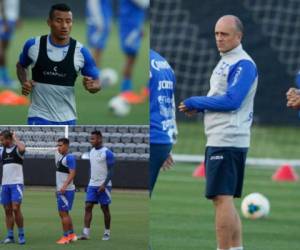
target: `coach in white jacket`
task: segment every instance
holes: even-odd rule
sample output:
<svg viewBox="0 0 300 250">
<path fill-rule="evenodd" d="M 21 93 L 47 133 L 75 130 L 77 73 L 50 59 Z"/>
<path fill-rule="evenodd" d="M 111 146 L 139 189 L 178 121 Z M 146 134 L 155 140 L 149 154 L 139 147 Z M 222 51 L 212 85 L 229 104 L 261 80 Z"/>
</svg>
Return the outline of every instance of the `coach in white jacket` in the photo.
<svg viewBox="0 0 300 250">
<path fill-rule="evenodd" d="M 207 139 L 205 156 L 206 174 L 207 178 L 206 187 L 206 197 L 213 200 L 215 208 L 216 232 L 219 250 L 242 250 L 242 238 L 241 221 L 234 205 L 233 198 L 241 196 L 242 191 L 245 165 L 247 152 L 250 144 L 250 128 L 252 123 L 254 98 L 257 86 L 257 71 L 256 66 L 252 59 L 243 49 L 241 43 L 243 32 L 243 25 L 237 16 L 227 15 L 220 18 L 217 22 L 215 28 L 215 35 L 217 47 L 220 53 L 221 58 L 214 70 L 210 79 L 210 89 L 207 96 L 197 96 L 186 99 L 179 105 L 179 110 L 186 113 L 188 115 L 192 115 L 198 112 L 204 112 L 204 120 L 205 132 Z"/>
</svg>

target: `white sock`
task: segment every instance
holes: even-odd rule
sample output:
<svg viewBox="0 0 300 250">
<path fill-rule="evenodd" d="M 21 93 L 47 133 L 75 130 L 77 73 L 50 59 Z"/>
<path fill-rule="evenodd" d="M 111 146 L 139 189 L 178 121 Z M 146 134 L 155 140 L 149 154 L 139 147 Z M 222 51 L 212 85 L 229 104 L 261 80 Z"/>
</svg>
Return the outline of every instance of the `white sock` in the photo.
<svg viewBox="0 0 300 250">
<path fill-rule="evenodd" d="M 223 249 L 217 248 L 217 250 L 231 250 L 231 248 L 229 249 Z"/>
<path fill-rule="evenodd" d="M 243 250 L 243 246 L 238 246 L 240 247 L 231 247 L 230 250 Z"/>
<path fill-rule="evenodd" d="M 83 234 L 88 235 L 89 235 L 90 231 L 90 228 L 84 228 L 83 230 Z"/>
<path fill-rule="evenodd" d="M 104 233 L 110 235 L 110 229 L 106 229 L 105 228 Z"/>
</svg>

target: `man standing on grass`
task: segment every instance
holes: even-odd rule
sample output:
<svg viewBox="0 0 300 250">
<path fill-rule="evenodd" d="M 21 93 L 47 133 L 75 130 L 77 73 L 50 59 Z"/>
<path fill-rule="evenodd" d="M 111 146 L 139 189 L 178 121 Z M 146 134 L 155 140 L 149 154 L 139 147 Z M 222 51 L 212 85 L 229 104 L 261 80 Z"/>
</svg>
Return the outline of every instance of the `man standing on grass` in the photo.
<svg viewBox="0 0 300 250">
<path fill-rule="evenodd" d="M 179 110 L 190 116 L 198 112 L 204 112 L 204 123 L 207 140 L 205 156 L 206 176 L 207 176 L 206 189 L 206 197 L 214 202 L 215 210 L 215 217 L 217 241 L 219 250 L 243 250 L 242 237 L 242 229 L 239 215 L 235 208 L 233 198 L 237 197 L 241 197 L 243 184 L 244 172 L 247 151 L 250 144 L 250 128 L 252 123 L 253 113 L 253 104 L 257 86 L 257 71 L 256 66 L 252 59 L 243 49 L 241 43 L 243 32 L 243 25 L 237 16 L 227 15 L 220 18 L 217 22 L 215 28 L 215 35 L 217 47 L 221 55 L 221 59 L 215 68 L 210 79 L 210 89 L 207 96 L 197 96 L 186 99 L 179 105 Z"/>
<path fill-rule="evenodd" d="M 150 184 L 149 191 L 151 196 L 161 168 L 167 168 L 172 166 L 174 162 L 171 155 L 171 151 L 177 135 L 177 130 L 175 112 L 176 110 L 174 93 L 175 89 L 176 78 L 173 70 L 167 61 L 163 57 L 153 50 L 151 49 L 149 54 L 150 64 L 150 79 L 149 83 L 150 93 L 150 158 L 149 162 L 150 172 Z"/>
<path fill-rule="evenodd" d="M 91 134 L 90 142 L 93 148 L 91 150 L 89 155 L 90 159 L 90 165 L 91 169 L 90 174 L 90 180 L 87 188 L 86 199 L 84 222 L 84 228 L 82 234 L 79 238 L 81 240 L 85 240 L 89 239 L 90 231 L 90 227 L 92 219 L 92 211 L 95 204 L 100 204 L 104 217 L 105 230 L 103 235 L 102 240 L 110 240 L 110 230 L 111 218 L 109 206 L 111 202 L 111 196 L 112 184 L 111 180 L 113 172 L 113 167 L 115 163 L 114 154 L 107 148 L 102 145 L 102 133 L 99 131 L 93 131 Z"/>
<path fill-rule="evenodd" d="M 3 244 L 14 243 L 14 224 L 16 223 L 18 230 L 18 240 L 19 244 L 25 244 L 24 227 L 23 216 L 21 210 L 21 205 L 23 197 L 24 178 L 23 175 L 23 162 L 25 150 L 25 146 L 23 142 L 19 141 L 15 134 L 7 130 L 1 131 L 1 141 L 0 158 L 3 165 L 2 184 L 1 198 L 1 202 L 4 208 L 5 212 L 5 217 L 7 230 L 7 234 L 6 238 L 2 242 Z"/>
<path fill-rule="evenodd" d="M 56 190 L 57 204 L 60 218 L 62 223 L 63 231 L 63 236 L 55 243 L 60 244 L 67 244 L 77 240 L 77 237 L 73 229 L 73 225 L 71 217 L 69 213 L 71 211 L 74 199 L 75 193 L 75 186 L 73 183 L 76 173 L 76 161 L 74 156 L 69 151 L 69 140 L 66 138 L 59 138 L 57 144 L 57 151 L 55 155 L 56 171 L 56 184 L 57 192 Z"/>
<path fill-rule="evenodd" d="M 75 125 L 77 118 L 75 100 L 75 82 L 79 71 L 83 76 L 83 84 L 86 90 L 93 94 L 100 90 L 99 71 L 88 49 L 77 41 L 70 37 L 73 20 L 71 9 L 66 4 L 56 4 L 51 7 L 47 23 L 51 31 L 49 35 L 29 39 L 25 44 L 17 65 L 17 74 L 22 86 L 22 92 L 25 96 L 31 94 L 31 103 L 28 114 L 28 125 Z M 32 80 L 30 80 L 26 69 L 31 65 L 32 67 Z"/>
</svg>

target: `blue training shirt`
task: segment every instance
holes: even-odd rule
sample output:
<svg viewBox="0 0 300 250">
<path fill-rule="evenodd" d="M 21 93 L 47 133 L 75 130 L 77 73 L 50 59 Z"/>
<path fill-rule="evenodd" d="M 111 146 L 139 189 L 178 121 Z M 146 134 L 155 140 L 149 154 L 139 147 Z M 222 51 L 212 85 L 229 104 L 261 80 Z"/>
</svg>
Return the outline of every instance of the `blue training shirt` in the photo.
<svg viewBox="0 0 300 250">
<path fill-rule="evenodd" d="M 175 75 L 171 67 L 165 59 L 153 50 L 150 50 L 150 80 L 149 84 L 150 92 L 150 143 L 161 144 L 173 144 L 177 130 L 176 126 L 174 94 L 176 80 Z"/>
</svg>

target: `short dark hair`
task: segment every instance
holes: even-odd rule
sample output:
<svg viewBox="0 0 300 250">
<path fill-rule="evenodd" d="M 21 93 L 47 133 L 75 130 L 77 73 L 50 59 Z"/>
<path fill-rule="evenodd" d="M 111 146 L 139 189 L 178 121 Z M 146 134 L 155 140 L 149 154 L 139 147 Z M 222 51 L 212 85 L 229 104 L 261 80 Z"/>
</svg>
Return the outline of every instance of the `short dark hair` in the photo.
<svg viewBox="0 0 300 250">
<path fill-rule="evenodd" d="M 70 143 L 68 138 L 59 138 L 57 142 L 61 142 L 65 145 L 69 145 Z"/>
<path fill-rule="evenodd" d="M 96 135 L 100 137 L 102 137 L 102 135 L 101 131 L 97 130 L 95 130 L 91 132 L 91 135 Z"/>
<path fill-rule="evenodd" d="M 13 133 L 9 130 L 5 130 L 1 132 L 1 136 L 3 136 L 3 138 L 8 139 L 12 139 Z"/>
<path fill-rule="evenodd" d="M 49 18 L 52 19 L 53 17 L 53 15 L 54 11 L 58 10 L 59 11 L 67 12 L 71 11 L 71 8 L 67 5 L 63 3 L 58 3 L 60 4 L 55 4 L 51 6 L 51 8 L 49 12 Z"/>
</svg>

